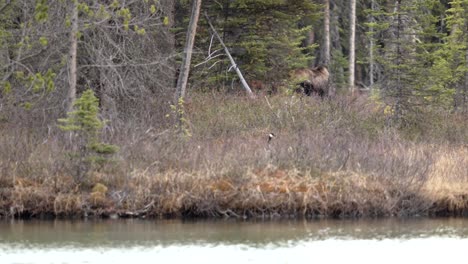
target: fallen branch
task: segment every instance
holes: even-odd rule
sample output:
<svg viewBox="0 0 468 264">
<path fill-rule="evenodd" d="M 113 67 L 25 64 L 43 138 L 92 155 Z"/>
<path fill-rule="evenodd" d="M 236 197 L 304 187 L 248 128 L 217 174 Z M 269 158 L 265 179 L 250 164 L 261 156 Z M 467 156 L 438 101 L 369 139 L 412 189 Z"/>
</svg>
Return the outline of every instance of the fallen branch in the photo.
<svg viewBox="0 0 468 264">
<path fill-rule="evenodd" d="M 255 96 L 251 90 L 248 84 L 244 78 L 240 70 L 236 64 L 230 53 L 228 49 L 215 29 L 212 24 L 206 12 L 204 13 L 205 17 L 213 33 L 217 38 L 223 47 L 232 65 L 230 69 L 234 68 L 243 86 L 250 98 L 255 98 Z"/>
</svg>

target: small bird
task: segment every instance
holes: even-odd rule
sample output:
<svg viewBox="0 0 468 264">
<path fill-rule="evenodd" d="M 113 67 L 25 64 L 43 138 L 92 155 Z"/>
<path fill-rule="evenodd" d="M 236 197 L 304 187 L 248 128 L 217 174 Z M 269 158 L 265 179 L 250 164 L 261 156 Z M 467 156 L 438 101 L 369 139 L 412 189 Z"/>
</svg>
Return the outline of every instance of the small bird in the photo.
<svg viewBox="0 0 468 264">
<path fill-rule="evenodd" d="M 273 138 L 277 136 L 273 133 L 270 133 L 268 136 L 268 143 L 270 143 Z"/>
<path fill-rule="evenodd" d="M 273 133 L 269 133 L 268 136 L 267 146 L 264 148 L 266 157 L 268 159 L 271 161 L 273 157 L 274 146 L 273 146 L 270 144 L 273 138 L 274 138 L 277 136 Z"/>
</svg>

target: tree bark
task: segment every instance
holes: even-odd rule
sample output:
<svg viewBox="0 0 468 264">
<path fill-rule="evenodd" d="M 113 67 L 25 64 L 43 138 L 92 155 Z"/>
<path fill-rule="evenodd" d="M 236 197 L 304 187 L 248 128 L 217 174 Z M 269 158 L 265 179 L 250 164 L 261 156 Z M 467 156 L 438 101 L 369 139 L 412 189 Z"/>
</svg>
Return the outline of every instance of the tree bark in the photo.
<svg viewBox="0 0 468 264">
<path fill-rule="evenodd" d="M 374 84 L 374 48 L 375 44 L 374 37 L 374 28 L 372 25 L 370 28 L 370 40 L 369 59 L 369 83 L 370 89 L 372 89 Z M 375 9 L 375 0 L 371 0 L 371 7 L 372 13 Z M 370 22 L 373 23 L 375 22 L 374 18 L 374 14 L 370 14 Z"/>
<path fill-rule="evenodd" d="M 331 47 L 330 40 L 330 0 L 325 0 L 324 5 L 325 3 L 324 16 L 324 44 L 323 53 L 324 51 L 323 58 L 323 64 L 327 65 L 328 67 L 331 59 L 330 52 L 330 45 Z"/>
<path fill-rule="evenodd" d="M 330 28 L 331 46 L 331 50 L 336 53 L 337 56 L 340 57 L 342 56 L 342 46 L 340 32 L 340 24 L 339 19 L 340 15 L 340 11 L 336 3 L 329 0 L 331 5 L 330 10 Z M 344 70 L 342 64 L 336 61 L 330 61 L 330 67 L 332 71 L 330 82 L 331 80 L 330 86 L 331 92 L 336 93 L 336 86 L 344 86 L 347 81 L 344 76 Z"/>
<path fill-rule="evenodd" d="M 176 17 L 175 2 L 177 1 L 171 0 L 165 0 L 164 5 L 165 11 L 169 19 L 169 24 L 167 25 L 169 29 L 173 29 L 175 26 L 175 15 Z M 168 47 L 166 48 L 166 52 L 171 54 L 176 51 L 176 47 L 175 34 L 171 30 L 167 30 L 166 35 L 167 43 Z M 170 81 L 170 83 L 174 85 L 175 88 L 177 85 L 178 78 L 177 69 L 177 65 L 175 60 L 172 56 L 168 59 L 168 63 L 170 68 L 173 72 L 173 76 Z"/>
<path fill-rule="evenodd" d="M 396 41 L 396 59 L 395 63 L 396 69 L 396 82 L 395 86 L 396 90 L 396 99 L 394 112 L 394 116 L 395 120 L 400 121 L 402 116 L 403 93 L 403 89 L 401 77 L 402 52 L 401 43 L 402 20 L 400 12 L 401 8 L 401 0 L 397 0 L 396 3 L 395 11 L 397 15 Z"/>
<path fill-rule="evenodd" d="M 463 90 L 461 91 L 461 95 L 460 102 L 463 114 L 468 112 L 467 100 L 468 102 L 468 71 L 466 72 L 465 73 L 465 78 L 463 86 Z M 465 54 L 465 67 L 468 67 L 468 49 L 466 49 Z M 467 24 L 465 27 L 465 31 L 468 26 Z"/>
<path fill-rule="evenodd" d="M 349 87 L 352 94 L 356 93 L 355 92 L 355 84 L 354 86 L 355 80 L 355 39 L 356 17 L 356 0 L 351 0 L 350 24 L 350 42 L 349 63 Z"/>
<path fill-rule="evenodd" d="M 71 24 L 70 41 L 69 60 L 68 64 L 69 70 L 69 90 L 68 88 L 66 107 L 67 112 L 72 111 L 73 107 L 76 97 L 77 75 L 77 53 L 78 31 L 78 7 L 76 3 L 73 3 L 72 9 Z"/>
<path fill-rule="evenodd" d="M 192 9 L 191 16 L 186 36 L 186 45 L 184 51 L 184 55 L 180 70 L 179 76 L 177 81 L 176 90 L 176 106 L 179 100 L 185 97 L 187 82 L 188 84 L 188 78 L 190 70 L 191 61 L 196 33 L 199 18 L 200 14 L 201 4 L 201 0 L 192 0 Z"/>
</svg>

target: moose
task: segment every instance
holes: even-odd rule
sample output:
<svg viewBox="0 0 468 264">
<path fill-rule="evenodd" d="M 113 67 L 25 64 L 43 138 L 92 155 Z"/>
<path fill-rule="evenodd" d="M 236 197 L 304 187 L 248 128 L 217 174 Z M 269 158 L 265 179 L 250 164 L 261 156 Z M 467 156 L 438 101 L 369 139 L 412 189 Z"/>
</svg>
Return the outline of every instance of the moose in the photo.
<svg viewBox="0 0 468 264">
<path fill-rule="evenodd" d="M 306 96 L 317 95 L 323 98 L 328 96 L 329 71 L 326 66 L 322 65 L 318 66 L 311 69 L 297 69 L 293 71 L 291 75 L 291 79 L 295 81 L 296 84 L 301 87 L 295 90 L 298 92 L 303 92 Z"/>
</svg>

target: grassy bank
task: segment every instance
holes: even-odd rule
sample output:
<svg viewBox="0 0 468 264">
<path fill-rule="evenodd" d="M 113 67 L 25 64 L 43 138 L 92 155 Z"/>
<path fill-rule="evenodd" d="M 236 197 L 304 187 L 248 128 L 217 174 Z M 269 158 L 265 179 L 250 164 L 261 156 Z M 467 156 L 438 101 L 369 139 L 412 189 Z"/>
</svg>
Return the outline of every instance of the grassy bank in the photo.
<svg viewBox="0 0 468 264">
<path fill-rule="evenodd" d="M 118 215 L 122 216 L 265 217 L 355 217 L 441 215 L 466 215 L 468 211 L 468 121 L 466 115 L 451 113 L 436 109 L 421 109 L 411 114 L 400 128 L 387 128 L 388 116 L 384 106 L 369 98 L 336 98 L 329 101 L 310 98 L 286 97 L 280 96 L 251 100 L 241 97 L 205 94 L 192 96 L 185 104 L 185 115 L 191 135 L 176 135 L 168 120 L 133 117 L 111 120 L 104 129 L 103 140 L 119 146 L 121 150 L 108 163 L 92 168 L 81 183 L 73 178 L 73 162 L 68 153 L 72 147 L 69 138 L 53 124 L 31 127 L 6 120 L 0 124 L 0 215 L 4 217 L 75 216 L 81 217 L 87 215 L 105 216 Z M 272 132 L 278 135 L 268 145 L 266 136 Z"/>
</svg>

